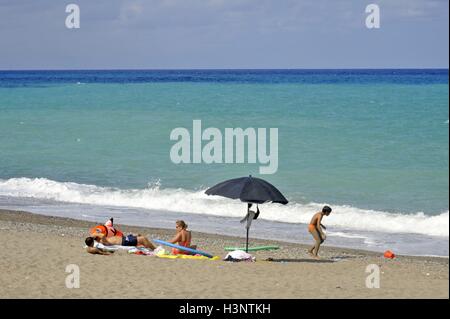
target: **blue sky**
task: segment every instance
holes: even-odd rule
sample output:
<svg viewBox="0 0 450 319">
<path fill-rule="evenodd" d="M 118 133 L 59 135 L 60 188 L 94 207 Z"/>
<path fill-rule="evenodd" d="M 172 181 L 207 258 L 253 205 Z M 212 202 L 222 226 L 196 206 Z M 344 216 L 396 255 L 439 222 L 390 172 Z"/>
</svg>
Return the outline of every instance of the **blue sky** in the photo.
<svg viewBox="0 0 450 319">
<path fill-rule="evenodd" d="M 449 0 L 195 0 L 4 0 L 0 0 L 0 69 L 107 69 L 136 68 L 157 69 L 198 68 L 448 68 L 449 54 Z M 65 6 L 71 3 L 79 4 L 81 12 L 81 29 L 66 29 L 65 24 L 66 17 Z M 367 29 L 365 25 L 365 7 L 372 3 L 378 4 L 381 11 L 381 29 Z"/>
</svg>

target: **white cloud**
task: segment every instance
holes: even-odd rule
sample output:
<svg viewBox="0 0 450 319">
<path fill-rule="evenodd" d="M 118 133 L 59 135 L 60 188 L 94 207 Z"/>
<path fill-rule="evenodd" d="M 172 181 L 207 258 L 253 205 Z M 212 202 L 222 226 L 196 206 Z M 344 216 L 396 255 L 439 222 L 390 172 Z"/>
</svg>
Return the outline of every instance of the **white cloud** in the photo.
<svg viewBox="0 0 450 319">
<path fill-rule="evenodd" d="M 141 1 L 132 1 L 130 2 L 125 2 L 120 9 L 118 17 L 120 22 L 125 23 L 127 23 L 134 20 L 140 19 L 143 12 L 144 11 L 143 4 Z"/>
<path fill-rule="evenodd" d="M 379 0 L 378 2 L 382 11 L 382 14 L 391 19 L 432 19 L 442 15 L 442 14 L 447 15 L 448 20 L 448 0 L 398 0 L 394 1 L 390 0 Z"/>
</svg>

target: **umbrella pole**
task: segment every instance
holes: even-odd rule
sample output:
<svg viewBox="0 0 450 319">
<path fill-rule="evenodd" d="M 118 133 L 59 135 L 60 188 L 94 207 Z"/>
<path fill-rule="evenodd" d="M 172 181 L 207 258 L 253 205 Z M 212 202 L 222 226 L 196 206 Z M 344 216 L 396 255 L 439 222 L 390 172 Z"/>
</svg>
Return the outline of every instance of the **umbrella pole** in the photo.
<svg viewBox="0 0 450 319">
<path fill-rule="evenodd" d="M 249 228 L 247 228 L 246 241 L 246 253 L 248 253 L 249 236 Z"/>
</svg>

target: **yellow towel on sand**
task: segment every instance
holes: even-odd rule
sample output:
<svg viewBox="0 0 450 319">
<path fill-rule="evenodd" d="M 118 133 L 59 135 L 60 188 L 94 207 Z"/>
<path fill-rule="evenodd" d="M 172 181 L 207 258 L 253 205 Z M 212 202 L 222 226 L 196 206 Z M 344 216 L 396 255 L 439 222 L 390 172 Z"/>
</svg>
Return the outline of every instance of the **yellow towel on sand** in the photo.
<svg viewBox="0 0 450 319">
<path fill-rule="evenodd" d="M 218 260 L 221 258 L 218 256 L 214 256 L 213 258 L 209 258 L 205 256 L 201 256 L 185 255 L 179 254 L 181 255 L 165 255 L 161 254 L 160 256 L 159 254 L 155 256 L 162 258 L 177 259 L 187 259 L 206 260 Z"/>
</svg>

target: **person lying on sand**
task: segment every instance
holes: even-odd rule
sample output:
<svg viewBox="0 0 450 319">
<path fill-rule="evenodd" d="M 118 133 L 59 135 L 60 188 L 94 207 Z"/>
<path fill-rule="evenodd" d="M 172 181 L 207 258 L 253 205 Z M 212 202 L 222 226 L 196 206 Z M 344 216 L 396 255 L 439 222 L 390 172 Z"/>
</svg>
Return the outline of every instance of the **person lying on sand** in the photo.
<svg viewBox="0 0 450 319">
<path fill-rule="evenodd" d="M 106 255 L 110 255 L 115 252 L 113 251 L 108 251 L 101 248 L 97 246 L 94 238 L 92 237 L 87 237 L 85 240 L 85 245 L 86 243 L 87 247 L 86 249 L 88 253 L 95 254 Z"/>
<path fill-rule="evenodd" d="M 103 254 L 101 249 L 94 247 L 95 241 L 99 242 L 106 246 L 118 245 L 127 246 L 143 246 L 152 250 L 156 248 L 147 238 L 139 234 L 137 235 L 130 234 L 126 236 L 119 236 L 107 237 L 102 233 L 98 234 L 94 234 L 86 238 L 85 242 L 88 247 L 87 250 L 89 253 L 96 254 Z"/>
<path fill-rule="evenodd" d="M 308 226 L 308 230 L 314 238 L 315 242 L 314 246 L 307 252 L 315 258 L 319 259 L 318 253 L 321 245 L 327 237 L 321 228 L 326 229 L 321 223 L 323 216 L 329 216 L 332 210 L 329 206 L 324 206 L 321 212 L 317 212 L 312 218 Z"/>
<path fill-rule="evenodd" d="M 177 220 L 176 223 L 176 235 L 168 242 L 175 244 L 185 247 L 195 249 L 197 248 L 196 244 L 191 246 L 191 232 L 187 230 L 188 225 L 182 220 Z M 172 253 L 175 254 L 190 254 L 190 252 L 183 251 L 175 248 L 172 248 Z"/>
</svg>

